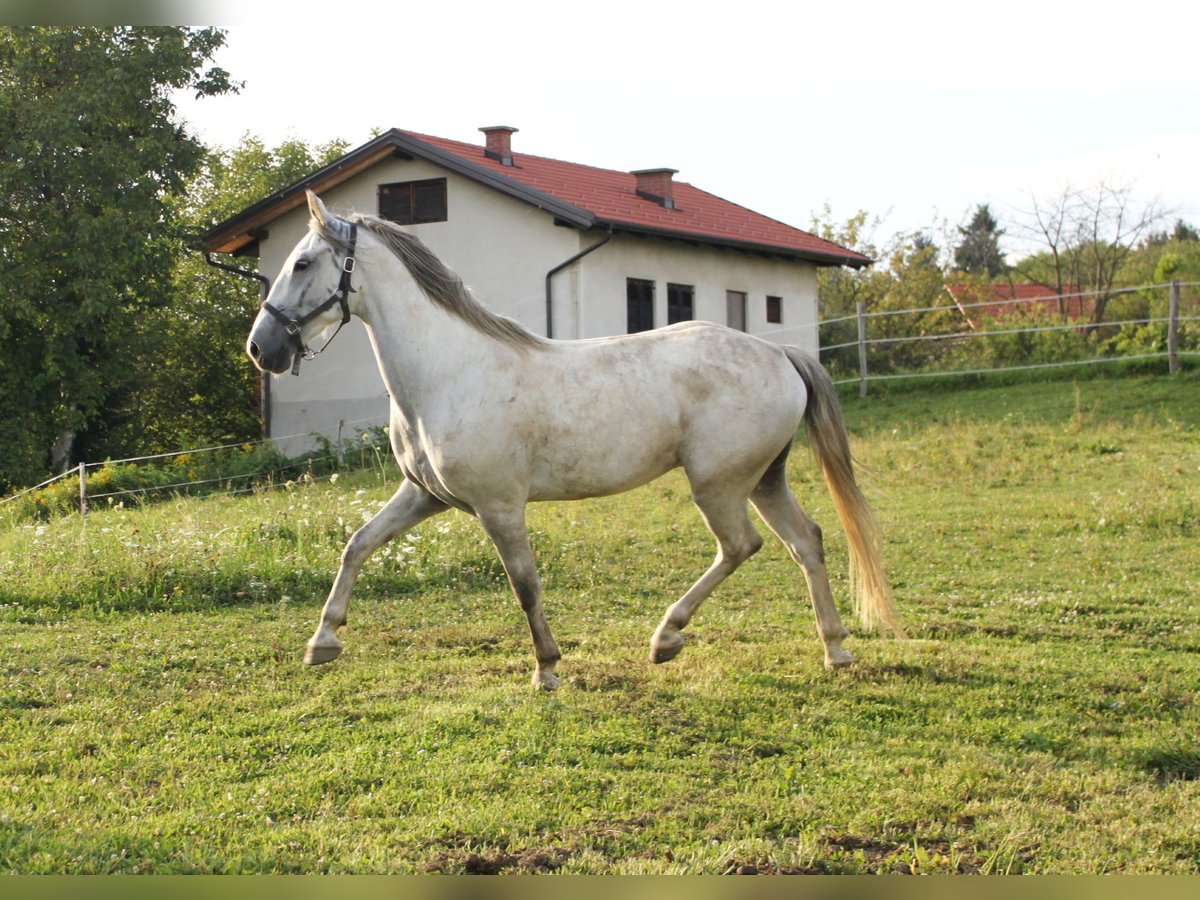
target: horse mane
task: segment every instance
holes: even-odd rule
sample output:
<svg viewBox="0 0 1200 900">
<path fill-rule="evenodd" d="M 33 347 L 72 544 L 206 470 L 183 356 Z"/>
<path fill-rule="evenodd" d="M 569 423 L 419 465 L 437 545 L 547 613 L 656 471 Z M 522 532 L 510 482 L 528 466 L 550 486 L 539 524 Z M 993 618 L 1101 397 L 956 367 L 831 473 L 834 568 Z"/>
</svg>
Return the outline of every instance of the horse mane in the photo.
<svg viewBox="0 0 1200 900">
<path fill-rule="evenodd" d="M 353 214 L 346 219 L 371 232 L 402 262 L 428 299 L 464 321 L 480 332 L 507 344 L 524 348 L 541 348 L 548 345 L 545 339 L 531 332 L 514 320 L 493 312 L 475 298 L 459 276 L 448 268 L 420 239 L 387 220 L 364 214 Z M 347 238 L 326 227 L 320 219 L 312 218 L 309 229 L 344 252 L 348 250 Z"/>
</svg>

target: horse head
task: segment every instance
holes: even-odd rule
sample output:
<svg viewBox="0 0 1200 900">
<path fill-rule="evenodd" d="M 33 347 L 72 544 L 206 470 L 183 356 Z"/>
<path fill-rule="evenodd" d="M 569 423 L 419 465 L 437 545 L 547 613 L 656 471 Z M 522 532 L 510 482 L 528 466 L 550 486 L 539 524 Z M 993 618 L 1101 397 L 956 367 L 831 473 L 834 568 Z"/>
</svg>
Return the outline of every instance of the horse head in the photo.
<svg viewBox="0 0 1200 900">
<path fill-rule="evenodd" d="M 354 253 L 357 230 L 355 225 L 332 215 L 317 196 L 310 191 L 306 193 L 311 216 L 309 232 L 295 247 L 285 262 L 254 322 L 247 340 L 247 353 L 260 370 L 279 374 L 291 367 L 297 373 L 300 360 L 316 355 L 308 346 L 308 339 L 324 332 L 336 324 L 339 328 L 350 319 L 349 297 L 355 260 Z"/>
</svg>

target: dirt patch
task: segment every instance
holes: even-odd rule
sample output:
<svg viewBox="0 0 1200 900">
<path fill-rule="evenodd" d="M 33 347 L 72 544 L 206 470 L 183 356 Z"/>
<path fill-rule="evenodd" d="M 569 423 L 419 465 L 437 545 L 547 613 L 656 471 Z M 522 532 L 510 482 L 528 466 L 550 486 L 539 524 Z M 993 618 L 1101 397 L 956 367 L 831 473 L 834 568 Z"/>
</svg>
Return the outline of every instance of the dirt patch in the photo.
<svg viewBox="0 0 1200 900">
<path fill-rule="evenodd" d="M 532 874 L 553 872 L 562 867 L 566 859 L 565 853 L 558 850 L 523 849 L 514 851 L 498 847 L 474 851 L 451 850 L 440 854 L 425 865 L 424 871 L 428 873 L 488 875 L 505 873 Z"/>
<path fill-rule="evenodd" d="M 766 861 L 746 862 L 740 862 L 736 860 L 728 860 L 721 874 L 746 876 L 751 875 L 820 875 L 825 874 L 829 871 L 822 865 L 807 867 L 775 866 Z"/>
<path fill-rule="evenodd" d="M 881 841 L 849 834 L 827 837 L 822 867 L 827 871 L 838 871 L 841 859 L 853 859 L 865 873 L 923 874 L 933 871 L 962 874 L 979 874 L 987 861 L 977 853 L 979 849 L 945 841 L 932 841 L 915 844 L 911 841 L 897 842 Z"/>
</svg>

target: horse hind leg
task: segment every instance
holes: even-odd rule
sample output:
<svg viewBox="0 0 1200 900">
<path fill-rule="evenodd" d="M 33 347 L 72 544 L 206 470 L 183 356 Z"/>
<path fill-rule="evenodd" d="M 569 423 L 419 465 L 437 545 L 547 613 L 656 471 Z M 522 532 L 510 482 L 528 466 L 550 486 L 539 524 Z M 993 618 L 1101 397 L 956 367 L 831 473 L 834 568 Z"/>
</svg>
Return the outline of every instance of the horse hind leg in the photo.
<svg viewBox="0 0 1200 900">
<path fill-rule="evenodd" d="M 826 667 L 833 668 L 851 666 L 855 658 L 840 645 L 849 634 L 840 617 L 833 599 L 826 568 L 821 529 L 801 508 L 787 484 L 784 475 L 785 451 L 768 470 L 751 495 L 751 502 L 771 530 L 781 540 L 791 557 L 804 571 L 816 619 L 818 633 L 824 646 Z"/>
<path fill-rule="evenodd" d="M 652 637 L 650 656 L 652 663 L 663 663 L 674 659 L 683 648 L 684 640 L 681 631 L 688 624 L 698 608 L 717 586 L 762 546 L 762 539 L 755 529 L 748 515 L 746 493 L 739 491 L 700 491 L 693 485 L 694 500 L 711 532 L 717 540 L 718 552 L 712 565 L 683 596 L 669 607 Z"/>
</svg>

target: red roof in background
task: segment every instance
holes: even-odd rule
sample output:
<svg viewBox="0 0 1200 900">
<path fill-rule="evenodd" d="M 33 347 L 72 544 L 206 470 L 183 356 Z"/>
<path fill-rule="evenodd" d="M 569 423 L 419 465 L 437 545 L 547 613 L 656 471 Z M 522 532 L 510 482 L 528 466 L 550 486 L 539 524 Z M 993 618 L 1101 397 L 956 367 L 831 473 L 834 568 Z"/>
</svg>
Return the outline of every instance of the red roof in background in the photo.
<svg viewBox="0 0 1200 900">
<path fill-rule="evenodd" d="M 1088 297 L 1080 293 L 1077 285 L 1068 285 L 1061 296 L 1052 289 L 1038 283 L 991 282 L 977 285 L 947 284 L 946 289 L 973 329 L 978 319 L 987 318 L 998 320 L 1036 313 L 1057 316 L 1064 315 L 1069 319 L 1085 319 L 1090 317 L 1092 305 Z"/>
<path fill-rule="evenodd" d="M 683 182 L 672 181 L 675 208 L 671 209 L 638 194 L 635 174 L 513 152 L 511 166 L 486 154 L 484 146 L 394 129 L 361 146 L 295 184 L 259 202 L 211 229 L 201 240 L 206 251 L 237 252 L 252 244 L 257 230 L 277 216 L 304 203 L 305 190 L 323 191 L 398 153 L 424 159 L 544 209 L 572 225 L 583 228 L 612 226 L 616 230 L 658 235 L 803 259 L 825 265 L 844 265 L 860 268 L 872 262 L 868 257 L 745 208 Z"/>
<path fill-rule="evenodd" d="M 870 258 L 738 205 L 683 182 L 673 181 L 675 209 L 670 209 L 638 195 L 634 174 L 514 152 L 512 167 L 485 155 L 484 146 L 410 132 L 401 132 L 417 140 L 429 144 L 502 176 L 519 182 L 593 214 L 600 223 L 721 242 L 742 243 L 825 258 L 832 262 L 859 267 L 871 263 Z"/>
</svg>

